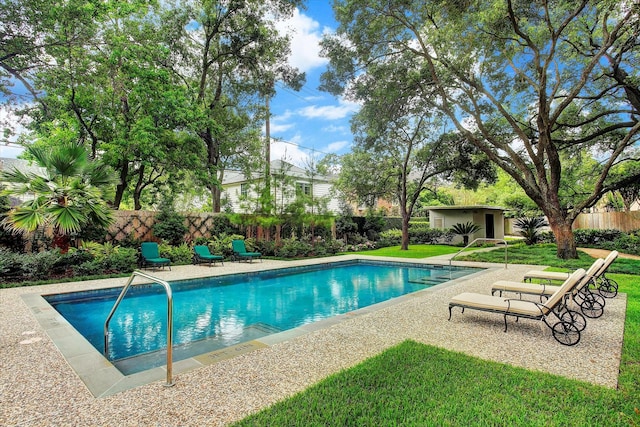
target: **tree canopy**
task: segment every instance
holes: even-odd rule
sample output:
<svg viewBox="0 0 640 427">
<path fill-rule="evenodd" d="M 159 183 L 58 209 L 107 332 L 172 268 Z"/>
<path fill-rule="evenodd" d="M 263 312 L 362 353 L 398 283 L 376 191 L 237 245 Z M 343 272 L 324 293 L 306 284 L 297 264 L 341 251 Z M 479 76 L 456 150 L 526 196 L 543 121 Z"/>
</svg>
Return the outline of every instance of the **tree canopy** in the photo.
<svg viewBox="0 0 640 427">
<path fill-rule="evenodd" d="M 640 174 L 625 174 L 623 178 L 613 172 L 627 163 L 638 161 L 630 153 L 637 142 L 640 123 L 637 119 L 640 102 L 638 87 L 638 8 L 637 2 L 608 0 L 592 1 L 501 0 L 452 2 L 443 0 L 390 2 L 383 0 L 345 0 L 335 2 L 334 8 L 339 27 L 335 35 L 326 36 L 323 42 L 324 51 L 331 61 L 330 70 L 323 75 L 323 88 L 358 99 L 358 92 L 377 69 L 398 62 L 412 64 L 406 79 L 406 102 L 420 100 L 427 115 L 433 108 L 448 118 L 457 132 L 473 144 L 517 182 L 548 218 L 558 244 L 558 256 L 565 259 L 577 256 L 571 225 L 581 211 L 594 205 L 606 192 L 622 187 L 640 178 Z M 588 173 L 577 177 L 571 164 L 588 157 L 595 159 Z"/>
</svg>

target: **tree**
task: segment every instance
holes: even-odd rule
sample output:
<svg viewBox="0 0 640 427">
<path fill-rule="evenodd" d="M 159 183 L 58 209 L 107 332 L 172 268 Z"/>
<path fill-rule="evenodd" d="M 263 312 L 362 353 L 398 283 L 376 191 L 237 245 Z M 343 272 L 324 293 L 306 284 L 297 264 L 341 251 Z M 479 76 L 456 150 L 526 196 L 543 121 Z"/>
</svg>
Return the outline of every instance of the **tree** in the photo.
<svg viewBox="0 0 640 427">
<path fill-rule="evenodd" d="M 10 210 L 4 220 L 14 231 L 32 232 L 39 228 L 51 226 L 53 230 L 53 244 L 64 253 L 68 251 L 72 234 L 78 233 L 88 227 L 108 227 L 113 221 L 112 212 L 106 202 L 113 187 L 114 177 L 111 169 L 99 161 L 91 161 L 83 145 L 62 141 L 60 145 L 54 148 L 44 148 L 30 145 L 25 152 L 33 158 L 38 165 L 45 169 L 45 173 L 23 172 L 16 168 L 2 172 L 2 179 L 9 184 L 4 194 L 33 194 L 34 198 Z"/>
<path fill-rule="evenodd" d="M 407 250 L 409 243 L 409 221 L 421 193 L 430 188 L 434 189 L 441 180 L 453 180 L 467 187 L 476 187 L 481 180 L 495 181 L 495 174 L 493 168 L 484 155 L 458 135 L 451 134 L 439 135 L 437 130 L 438 116 L 424 112 L 424 103 L 420 98 L 411 97 L 410 90 L 412 74 L 412 63 L 397 61 L 372 68 L 372 76 L 357 83 L 356 96 L 364 105 L 351 121 L 355 136 L 353 152 L 343 157 L 342 170 L 337 184 L 339 189 L 353 200 L 363 201 L 371 207 L 378 198 L 398 201 L 402 218 L 402 250 Z M 362 174 L 363 165 L 376 165 Z"/>
<path fill-rule="evenodd" d="M 243 167 L 236 158 L 263 152 L 258 131 L 264 117 L 263 97 L 272 95 L 274 81 L 278 77 L 294 88 L 300 88 L 305 76 L 286 64 L 289 51 L 289 39 L 278 35 L 272 18 L 292 14 L 293 8 L 301 4 L 301 0 L 259 0 L 231 1 L 185 0 L 178 3 L 163 15 L 163 29 L 170 41 L 172 71 L 188 90 L 193 117 L 187 127 L 199 138 L 205 152 L 202 178 L 202 183 L 211 191 L 213 211 L 220 212 L 220 192 L 225 169 L 229 167 Z"/>
<path fill-rule="evenodd" d="M 592 206 L 608 191 L 621 188 L 640 177 L 637 173 L 618 180 L 609 174 L 617 165 L 636 161 L 628 154 L 638 140 L 640 99 L 636 64 L 638 59 L 638 6 L 635 2 L 610 0 L 567 2 L 507 0 L 450 2 L 444 0 L 392 2 L 381 0 L 346 0 L 335 3 L 336 18 L 340 24 L 336 35 L 324 38 L 323 46 L 332 63 L 322 79 L 324 89 L 357 97 L 359 83 L 365 81 L 373 68 L 398 61 L 411 61 L 413 66 L 411 99 L 420 98 L 429 107 L 447 116 L 459 134 L 472 143 L 517 182 L 548 218 L 557 243 L 557 255 L 561 258 L 576 258 L 577 252 L 571 224 L 581 211 Z M 594 153 L 598 163 L 589 174 L 590 185 L 580 185 L 580 194 L 564 187 L 568 182 L 565 162 L 577 153 Z"/>
</svg>

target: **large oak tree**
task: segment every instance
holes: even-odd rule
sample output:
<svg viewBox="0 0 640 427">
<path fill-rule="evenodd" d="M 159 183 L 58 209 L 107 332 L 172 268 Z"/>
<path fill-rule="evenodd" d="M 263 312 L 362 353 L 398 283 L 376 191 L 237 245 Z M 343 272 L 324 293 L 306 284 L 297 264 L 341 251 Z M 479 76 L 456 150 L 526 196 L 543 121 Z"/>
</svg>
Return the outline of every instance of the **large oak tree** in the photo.
<svg viewBox="0 0 640 427">
<path fill-rule="evenodd" d="M 637 173 L 617 180 L 613 171 L 625 163 L 637 161 L 629 154 L 638 139 L 640 98 L 637 84 L 638 36 L 638 5 L 633 1 L 605 0 L 594 1 L 498 0 L 480 1 L 410 0 L 395 2 L 383 0 L 345 0 L 334 3 L 336 17 L 340 25 L 336 34 L 325 38 L 324 48 L 331 61 L 330 69 L 323 77 L 323 88 L 357 97 L 358 82 L 367 78 L 371 70 L 385 63 L 413 61 L 412 98 L 420 98 L 448 117 L 456 130 L 511 176 L 546 215 L 556 238 L 559 258 L 572 258 L 578 256 L 571 226 L 578 213 L 593 205 L 607 192 L 624 186 L 640 177 Z M 575 185 L 567 180 L 567 161 L 578 155 L 596 158 L 592 170 Z"/>
</svg>

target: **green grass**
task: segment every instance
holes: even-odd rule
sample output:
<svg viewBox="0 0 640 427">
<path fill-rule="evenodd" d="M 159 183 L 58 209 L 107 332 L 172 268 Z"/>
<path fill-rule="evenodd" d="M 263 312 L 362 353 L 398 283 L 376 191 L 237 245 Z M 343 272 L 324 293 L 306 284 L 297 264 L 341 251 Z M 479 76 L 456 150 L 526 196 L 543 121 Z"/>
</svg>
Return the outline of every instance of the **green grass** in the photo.
<svg viewBox="0 0 640 427">
<path fill-rule="evenodd" d="M 461 248 L 453 246 L 443 245 L 431 245 L 417 244 L 415 245 L 410 245 L 408 250 L 402 251 L 399 246 L 379 248 L 379 249 L 356 252 L 348 252 L 348 254 L 354 254 L 378 256 L 413 258 L 421 258 L 430 257 L 454 253 L 458 252 Z"/>
<path fill-rule="evenodd" d="M 536 245 L 530 246 L 523 244 L 518 244 L 508 247 L 508 262 L 513 263 L 543 265 L 554 267 L 555 270 L 574 270 L 578 268 L 587 268 L 593 263 L 594 258 L 583 252 L 578 251 L 579 259 L 563 260 L 557 258 L 556 253 L 556 246 L 552 244 Z M 497 250 L 485 252 L 475 252 L 467 254 L 462 254 L 457 257 L 455 261 L 466 261 L 489 262 L 500 263 L 504 262 L 504 249 L 497 249 Z M 609 272 L 613 273 L 630 274 L 636 274 L 640 273 L 640 260 L 625 259 L 618 257 L 614 263 L 609 267 Z"/>
<path fill-rule="evenodd" d="M 343 425 L 347 426 L 438 425 L 583 426 L 640 426 L 640 309 L 640 276 L 627 274 L 609 274 L 620 286 L 620 292 L 627 293 L 627 311 L 618 391 L 578 381 L 488 361 L 410 341 L 398 345 L 354 367 L 331 376 L 298 394 L 239 422 L 235 426 L 269 426 L 273 425 L 308 426 Z M 552 265 L 561 268 L 583 267 L 593 260 L 584 253 L 575 264 L 555 259 L 555 248 L 547 245 L 510 251 L 510 262 Z M 619 258 L 612 266 L 629 262 Z M 491 252 L 473 255 L 489 256 Z"/>
</svg>

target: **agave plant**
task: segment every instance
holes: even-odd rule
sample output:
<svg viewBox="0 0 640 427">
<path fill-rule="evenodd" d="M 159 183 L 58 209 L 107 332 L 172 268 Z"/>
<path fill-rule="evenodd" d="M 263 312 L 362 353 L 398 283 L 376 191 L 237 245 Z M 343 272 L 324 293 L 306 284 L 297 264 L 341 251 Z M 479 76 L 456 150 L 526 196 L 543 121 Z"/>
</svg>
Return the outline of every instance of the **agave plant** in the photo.
<svg viewBox="0 0 640 427">
<path fill-rule="evenodd" d="M 8 183 L 8 187 L 3 194 L 33 194 L 33 199 L 27 201 L 8 212 L 4 220 L 11 230 L 31 232 L 39 228 L 52 227 L 54 247 L 59 247 L 62 253 L 66 253 L 70 245 L 71 235 L 80 231 L 89 225 L 107 227 L 113 222 L 112 212 L 105 201 L 113 187 L 114 177 L 110 169 L 101 162 L 89 160 L 85 147 L 71 143 L 65 143 L 55 147 L 42 147 L 30 146 L 26 150 L 44 170 L 40 172 L 23 172 L 17 169 L 5 171 L 1 174 L 4 181 Z"/>
<path fill-rule="evenodd" d="M 481 228 L 480 226 L 470 221 L 463 223 L 458 223 L 452 226 L 452 230 L 455 234 L 463 236 L 463 244 L 466 246 L 469 240 L 469 235 L 474 233 L 480 230 Z"/>
<path fill-rule="evenodd" d="M 515 220 L 514 224 L 516 228 L 520 229 L 520 233 L 525 239 L 525 243 L 528 245 L 532 245 L 538 242 L 540 236 L 540 232 L 542 228 L 548 226 L 548 224 L 544 217 L 522 217 Z"/>
</svg>

